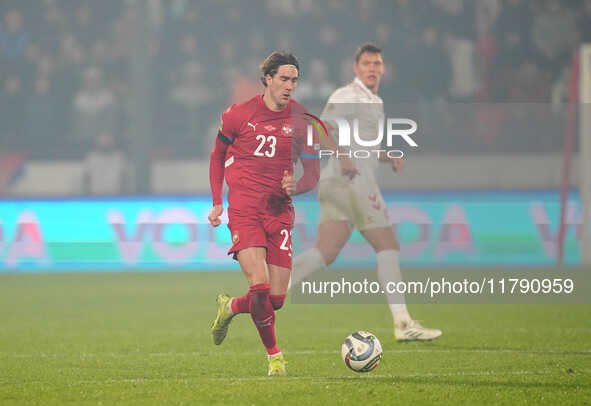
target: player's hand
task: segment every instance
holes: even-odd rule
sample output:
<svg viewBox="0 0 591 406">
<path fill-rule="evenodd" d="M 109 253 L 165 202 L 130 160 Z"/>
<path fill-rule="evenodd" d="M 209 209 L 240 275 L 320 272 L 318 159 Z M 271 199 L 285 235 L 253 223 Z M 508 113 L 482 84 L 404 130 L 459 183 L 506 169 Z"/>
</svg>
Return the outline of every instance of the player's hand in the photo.
<svg viewBox="0 0 591 406">
<path fill-rule="evenodd" d="M 292 175 L 289 171 L 285 170 L 284 171 L 282 181 L 282 188 L 288 196 L 292 196 L 295 192 L 295 183 Z"/>
<path fill-rule="evenodd" d="M 345 155 L 342 155 L 338 157 L 341 169 L 341 174 L 347 177 L 352 180 L 355 176 L 359 174 L 359 172 L 355 166 L 351 158 Z"/>
<path fill-rule="evenodd" d="M 390 163 L 391 167 L 394 172 L 397 172 L 403 169 L 405 165 L 405 161 L 401 158 L 396 157 L 390 159 Z"/>
<path fill-rule="evenodd" d="M 221 223 L 220 217 L 223 212 L 223 207 L 220 203 L 219 205 L 214 205 L 211 210 L 208 216 L 208 220 L 213 227 L 218 227 Z"/>
</svg>

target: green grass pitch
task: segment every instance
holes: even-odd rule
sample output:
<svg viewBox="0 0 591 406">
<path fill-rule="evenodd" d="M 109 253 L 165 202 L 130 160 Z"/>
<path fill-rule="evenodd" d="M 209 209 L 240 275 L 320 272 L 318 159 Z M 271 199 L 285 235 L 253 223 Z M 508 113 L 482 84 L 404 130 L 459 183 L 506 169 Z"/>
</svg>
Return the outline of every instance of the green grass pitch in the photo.
<svg viewBox="0 0 591 406">
<path fill-rule="evenodd" d="M 259 405 L 406 404 L 591 404 L 591 305 L 411 305 L 411 313 L 426 325 L 441 328 L 445 335 L 432 343 L 394 343 L 391 319 L 386 305 L 301 305 L 288 303 L 278 314 L 277 337 L 288 361 L 288 377 L 268 378 L 264 350 L 248 314 L 234 320 L 226 340 L 219 348 L 212 344 L 209 327 L 215 312 L 215 296 L 221 289 L 235 296 L 246 291 L 246 283 L 240 273 L 125 273 L 0 276 L 0 405 L 37 404 L 41 405 L 90 404 L 176 405 L 189 404 Z M 384 359 L 374 372 L 359 375 L 347 369 L 340 357 L 340 345 L 347 334 L 359 329 L 375 332 L 384 346 Z"/>
</svg>

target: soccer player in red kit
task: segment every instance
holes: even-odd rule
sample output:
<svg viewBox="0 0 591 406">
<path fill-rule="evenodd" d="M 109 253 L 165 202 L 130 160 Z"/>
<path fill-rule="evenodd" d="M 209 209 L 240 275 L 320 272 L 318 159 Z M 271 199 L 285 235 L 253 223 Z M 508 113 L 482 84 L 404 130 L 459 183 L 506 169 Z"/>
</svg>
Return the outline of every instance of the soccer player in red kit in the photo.
<svg viewBox="0 0 591 406">
<path fill-rule="evenodd" d="M 308 145 L 307 133 L 309 113 L 291 98 L 299 77 L 299 63 L 293 54 L 273 52 L 261 64 L 264 93 L 241 104 L 233 105 L 222 114 L 222 122 L 210 160 L 210 181 L 214 205 L 207 219 L 215 227 L 221 224 L 220 216 L 223 212 L 222 191 L 224 176 L 228 186 L 228 223 L 233 245 L 229 252 L 238 261 L 250 287 L 248 293 L 241 297 L 232 298 L 223 294 L 217 297 L 218 309 L 212 328 L 214 344 L 219 345 L 224 340 L 232 318 L 239 313 L 250 313 L 268 354 L 269 375 L 286 375 L 285 361 L 275 338 L 275 311 L 282 307 L 290 278 L 292 260 L 291 237 L 294 215 L 291 197 L 315 188 L 319 177 L 319 157 L 313 146 Z M 296 184 L 292 179 L 293 168 L 298 157 L 303 167 L 303 175 Z"/>
</svg>

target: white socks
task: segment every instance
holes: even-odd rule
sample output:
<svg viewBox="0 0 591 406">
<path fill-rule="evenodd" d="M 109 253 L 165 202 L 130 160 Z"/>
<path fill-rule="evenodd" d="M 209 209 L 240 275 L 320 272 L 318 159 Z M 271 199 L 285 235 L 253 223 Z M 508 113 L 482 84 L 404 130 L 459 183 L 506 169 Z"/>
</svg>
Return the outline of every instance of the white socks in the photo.
<svg viewBox="0 0 591 406">
<path fill-rule="evenodd" d="M 267 355 L 268 359 L 269 360 L 270 360 L 275 357 L 281 356 L 282 354 L 282 352 L 279 352 L 271 355 L 269 354 Z"/>
<path fill-rule="evenodd" d="M 324 259 L 320 251 L 314 247 L 297 256 L 293 262 L 293 268 L 290 282 L 290 286 L 297 284 L 304 280 L 308 276 L 313 273 L 319 271 L 324 270 L 326 266 Z"/>
<path fill-rule="evenodd" d="M 232 310 L 232 302 L 234 299 L 235 298 L 231 298 L 228 302 L 225 310 L 228 315 L 234 315 L 233 311 Z"/>
<path fill-rule="evenodd" d="M 377 278 L 385 290 L 386 284 L 390 282 L 396 283 L 401 281 L 401 276 L 398 251 L 394 250 L 385 250 L 377 253 Z M 387 301 L 396 325 L 409 322 L 411 318 L 407 310 L 404 294 L 398 293 L 386 293 Z"/>
</svg>

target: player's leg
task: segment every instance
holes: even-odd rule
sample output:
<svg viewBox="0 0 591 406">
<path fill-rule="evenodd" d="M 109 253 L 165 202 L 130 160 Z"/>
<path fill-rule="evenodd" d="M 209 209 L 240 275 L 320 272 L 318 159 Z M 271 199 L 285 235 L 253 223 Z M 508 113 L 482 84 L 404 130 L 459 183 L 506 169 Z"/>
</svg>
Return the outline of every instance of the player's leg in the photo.
<svg viewBox="0 0 591 406">
<path fill-rule="evenodd" d="M 323 270 L 334 262 L 340 252 L 351 236 L 351 227 L 348 221 L 340 220 L 327 220 L 319 224 L 316 243 L 314 247 L 297 256 L 294 260 L 291 285 L 296 285 L 315 272 Z"/>
<path fill-rule="evenodd" d="M 254 285 L 268 283 L 268 271 L 265 260 L 267 242 L 265 232 L 258 221 L 253 218 L 243 215 L 239 216 L 229 211 L 230 221 L 228 225 L 232 236 L 233 245 L 228 254 L 234 254 L 234 258 L 240 262 L 241 268 L 251 287 Z M 233 298 L 223 293 L 217 296 L 218 307 L 215 319 L 211 328 L 214 344 L 220 345 L 226 337 L 229 326 L 234 316 L 241 313 L 251 313 L 250 309 L 253 290 L 249 289 L 245 295 Z"/>
<path fill-rule="evenodd" d="M 281 351 L 277 345 L 274 329 L 275 319 L 275 313 L 270 298 L 271 290 L 270 267 L 267 263 L 267 249 L 259 247 L 251 247 L 239 252 L 237 257 L 250 286 L 251 297 L 250 304 L 250 314 L 269 356 L 279 355 Z"/>
<path fill-rule="evenodd" d="M 242 260 L 245 265 L 243 266 L 241 261 L 241 268 L 250 286 L 260 283 L 264 283 L 257 280 L 257 278 L 262 279 L 263 272 L 258 276 L 250 271 L 257 268 L 257 264 L 260 264 L 260 258 L 266 258 L 266 249 L 263 247 L 251 247 L 258 249 L 254 250 L 246 249 L 242 256 Z M 252 291 L 250 290 L 243 296 L 230 298 L 227 311 L 233 315 L 244 313 L 250 313 L 250 305 L 252 297 Z"/>
<path fill-rule="evenodd" d="M 271 285 L 270 270 L 273 268 L 274 284 L 277 284 L 277 269 L 267 264 L 267 247 L 248 247 L 237 252 L 236 257 L 249 284 L 249 293 L 241 298 L 234 298 L 223 311 L 231 319 L 235 314 L 235 299 L 242 302 L 241 306 L 248 304 L 251 317 L 268 354 L 269 366 L 269 375 L 286 375 L 285 361 L 277 344 L 274 330 L 275 318 L 274 306 L 271 301 Z M 281 287 L 286 285 L 289 279 L 289 269 L 283 269 L 281 273 L 282 279 Z M 275 293 L 283 293 L 283 299 L 285 296 L 285 287 Z"/>
<path fill-rule="evenodd" d="M 345 245 L 351 236 L 352 230 L 350 223 L 348 221 L 336 220 L 330 220 L 324 222 L 319 225 L 317 239 L 315 247 L 322 255 L 325 266 L 331 265 L 336 259 L 338 255 Z"/>
<path fill-rule="evenodd" d="M 294 260 L 291 285 L 296 285 L 313 273 L 324 269 L 333 262 L 350 237 L 352 231 L 350 223 L 351 213 L 349 184 L 336 181 L 320 181 L 318 188 L 318 198 L 320 210 L 318 233 L 315 247 L 310 249 L 299 255 Z"/>
<path fill-rule="evenodd" d="M 290 268 L 269 264 L 270 285 L 271 287 L 269 298 L 275 313 L 283 307 L 290 279 Z M 268 376 L 282 376 L 287 374 L 286 366 L 287 362 L 281 352 L 279 352 L 272 355 L 268 354 Z"/>
<path fill-rule="evenodd" d="M 399 244 L 391 227 L 377 227 L 361 231 L 364 237 L 376 252 L 377 272 L 377 276 L 380 282 L 384 286 L 389 282 L 396 283 L 402 281 L 399 263 Z M 387 294 L 388 303 L 392 313 L 395 323 L 400 323 L 407 322 L 411 319 L 406 307 L 404 294 L 391 293 L 393 294 Z"/>
<path fill-rule="evenodd" d="M 289 284 L 291 271 L 289 268 L 283 267 L 278 266 L 269 264 L 269 268 L 270 284 L 271 288 L 270 293 L 270 299 L 273 307 L 275 311 L 276 311 L 282 308 L 284 303 Z"/>
<path fill-rule="evenodd" d="M 287 290 L 289 285 L 292 262 L 291 241 L 291 225 L 289 219 L 284 223 L 278 223 L 272 220 L 267 223 L 268 235 L 268 242 L 267 261 L 269 270 L 270 290 L 269 300 L 274 311 L 277 311 L 282 308 L 285 300 Z M 275 352 L 268 351 L 268 359 L 269 363 L 268 376 L 286 375 L 286 362 L 283 355 L 275 343 Z M 276 313 L 269 321 L 268 332 L 276 342 L 275 327 Z"/>
<path fill-rule="evenodd" d="M 380 282 L 383 286 L 390 282 L 397 283 L 402 280 L 399 262 L 399 256 L 400 246 L 392 227 L 378 227 L 360 231 L 364 237 L 372 246 L 376 252 L 377 262 L 377 275 Z M 441 335 L 441 331 L 436 329 L 431 329 L 425 328 L 410 317 L 406 305 L 404 294 L 396 293 L 386 293 L 387 300 L 393 317 L 395 328 L 395 335 L 396 339 L 401 341 L 418 340 L 431 340 L 437 338 Z"/>
<path fill-rule="evenodd" d="M 253 246 L 240 250 L 237 254 L 237 259 L 240 264 L 241 269 L 246 278 L 249 285 L 250 286 L 261 284 L 269 284 L 269 269 L 266 261 L 267 253 L 267 248 L 260 246 Z"/>
<path fill-rule="evenodd" d="M 241 313 L 251 313 L 251 304 L 254 293 L 261 287 L 269 286 L 269 274 L 266 262 L 266 247 L 250 247 L 241 250 L 236 253 L 236 259 L 239 261 L 241 269 L 247 280 L 250 287 L 248 293 L 240 297 L 232 298 L 225 294 L 218 295 L 217 299 L 218 307 L 215 319 L 211 328 L 214 344 L 219 345 L 223 342 L 227 334 L 229 326 L 234 316 Z"/>
</svg>

